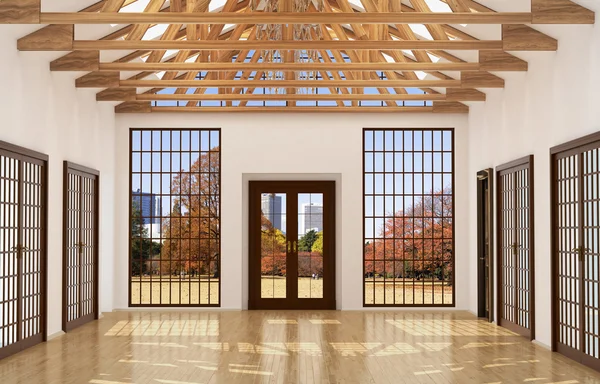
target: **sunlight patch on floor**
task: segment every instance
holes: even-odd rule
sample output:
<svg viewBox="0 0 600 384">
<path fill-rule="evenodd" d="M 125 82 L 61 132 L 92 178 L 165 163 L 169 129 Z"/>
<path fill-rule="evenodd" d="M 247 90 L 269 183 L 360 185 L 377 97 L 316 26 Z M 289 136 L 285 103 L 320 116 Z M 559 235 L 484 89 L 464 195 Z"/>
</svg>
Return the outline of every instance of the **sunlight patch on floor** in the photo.
<svg viewBox="0 0 600 384">
<path fill-rule="evenodd" d="M 296 320 L 278 319 L 269 319 L 268 318 L 267 323 L 272 325 L 281 324 L 285 324 L 298 325 L 298 321 Z"/>
<path fill-rule="evenodd" d="M 337 320 L 321 319 L 323 320 L 316 319 L 312 320 L 311 318 L 310 323 L 318 325 L 340 325 L 341 323 L 341 322 Z"/>
<path fill-rule="evenodd" d="M 518 336 L 518 335 L 504 328 L 501 328 L 484 321 L 472 320 L 386 320 L 386 322 L 414 336 Z"/>
<path fill-rule="evenodd" d="M 138 321 L 119 321 L 103 336 L 118 336 L 122 337 L 135 336 L 219 336 L 219 320 L 142 320 Z"/>
</svg>

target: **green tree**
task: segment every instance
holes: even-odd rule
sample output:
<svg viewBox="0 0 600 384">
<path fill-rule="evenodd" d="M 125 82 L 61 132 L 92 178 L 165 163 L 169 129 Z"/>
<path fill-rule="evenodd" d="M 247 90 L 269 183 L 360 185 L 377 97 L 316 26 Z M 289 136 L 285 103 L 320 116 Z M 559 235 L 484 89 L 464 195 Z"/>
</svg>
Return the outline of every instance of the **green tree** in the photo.
<svg viewBox="0 0 600 384">
<path fill-rule="evenodd" d="M 304 252 L 311 252 L 313 244 L 316 242 L 317 238 L 317 233 L 315 230 L 311 230 L 308 232 L 301 238 L 300 239 L 298 243 L 298 250 Z"/>
<path fill-rule="evenodd" d="M 131 246 L 132 268 L 132 275 L 138 275 L 150 272 L 150 267 L 151 261 L 155 256 L 160 254 L 162 246 L 160 243 L 152 241 L 149 237 L 147 228 L 144 227 L 140 209 L 139 208 L 139 202 L 134 200 L 132 204 L 131 231 Z"/>
<path fill-rule="evenodd" d="M 322 231 L 317 233 L 317 238 L 313 244 L 311 250 L 313 253 L 317 253 L 321 255 L 323 254 L 323 233 Z"/>
</svg>

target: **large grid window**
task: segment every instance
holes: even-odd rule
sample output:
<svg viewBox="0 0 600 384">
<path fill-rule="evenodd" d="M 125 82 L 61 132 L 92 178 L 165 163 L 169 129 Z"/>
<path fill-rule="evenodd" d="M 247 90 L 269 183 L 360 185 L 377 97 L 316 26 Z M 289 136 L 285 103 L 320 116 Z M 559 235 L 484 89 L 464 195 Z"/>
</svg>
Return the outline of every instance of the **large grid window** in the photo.
<svg viewBox="0 0 600 384">
<path fill-rule="evenodd" d="M 220 129 L 131 129 L 131 146 L 130 285 L 130 306 L 219 306 L 220 300 Z"/>
<path fill-rule="evenodd" d="M 452 129 L 364 129 L 364 244 L 363 249 L 364 271 L 364 306 L 454 306 L 454 232 L 453 228 L 454 141 Z"/>
</svg>

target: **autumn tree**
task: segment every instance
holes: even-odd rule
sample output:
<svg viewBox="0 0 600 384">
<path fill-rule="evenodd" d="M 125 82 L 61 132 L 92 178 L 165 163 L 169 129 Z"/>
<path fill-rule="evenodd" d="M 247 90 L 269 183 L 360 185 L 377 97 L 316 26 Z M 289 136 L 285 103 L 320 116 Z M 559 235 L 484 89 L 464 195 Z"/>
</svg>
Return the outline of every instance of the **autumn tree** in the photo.
<svg viewBox="0 0 600 384">
<path fill-rule="evenodd" d="M 318 254 L 323 255 L 323 233 L 322 231 L 317 233 L 317 237 L 315 241 L 312 246 L 311 251 Z"/>
<path fill-rule="evenodd" d="M 286 237 L 281 230 L 274 227 L 267 217 L 266 218 L 263 213 L 261 216 L 261 275 L 274 275 L 285 276 L 287 272 L 286 264 Z"/>
<path fill-rule="evenodd" d="M 386 219 L 377 239 L 364 245 L 365 249 L 365 272 L 368 277 L 379 275 L 414 278 L 435 278 L 448 280 L 452 272 L 452 236 L 453 232 L 452 203 L 452 198 L 450 189 L 445 189 L 425 196 L 417 203 L 403 211 L 398 212 Z"/>
<path fill-rule="evenodd" d="M 215 147 L 209 152 L 203 152 L 191 166 L 189 171 L 182 170 L 173 177 L 171 184 L 171 194 L 175 197 L 171 203 L 171 211 L 168 218 L 164 219 L 162 224 L 164 241 L 161 268 L 163 272 L 174 273 L 184 272 L 194 274 L 219 276 L 218 266 L 219 262 L 220 234 L 219 190 L 220 186 L 219 173 L 219 147 Z"/>
</svg>

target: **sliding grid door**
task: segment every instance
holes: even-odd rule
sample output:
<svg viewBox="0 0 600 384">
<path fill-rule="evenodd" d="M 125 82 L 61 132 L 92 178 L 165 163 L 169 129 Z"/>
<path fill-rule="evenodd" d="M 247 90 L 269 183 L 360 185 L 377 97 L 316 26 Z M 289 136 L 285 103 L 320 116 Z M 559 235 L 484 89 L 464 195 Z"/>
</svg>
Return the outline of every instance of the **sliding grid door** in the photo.
<svg viewBox="0 0 600 384">
<path fill-rule="evenodd" d="M 46 192 L 47 156 L 0 141 L 0 358 L 6 357 L 46 340 L 46 263 L 47 259 L 46 218 L 47 197 Z"/>
<path fill-rule="evenodd" d="M 552 244 L 553 316 L 553 349 L 584 364 L 600 370 L 600 262 L 600 132 L 551 149 L 553 182 L 552 195 L 553 240 Z"/>
<path fill-rule="evenodd" d="M 529 156 L 504 165 L 497 168 L 497 174 L 498 244 L 497 270 L 498 276 L 498 321 L 500 325 L 531 339 L 534 339 L 534 288 L 533 193 L 533 156 Z"/>
<path fill-rule="evenodd" d="M 364 129 L 364 239 L 363 243 L 364 306 L 454 306 L 454 197 L 454 129 Z"/>
<path fill-rule="evenodd" d="M 99 172 L 68 162 L 64 162 L 63 241 L 63 330 L 67 332 L 81 325 L 98 318 L 98 221 L 99 217 L 98 206 Z"/>
<path fill-rule="evenodd" d="M 220 306 L 220 301 L 220 149 L 220 129 L 131 129 L 130 270 L 130 306 Z"/>
</svg>

